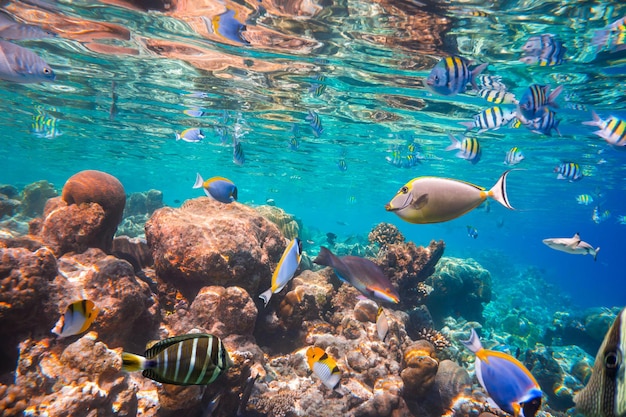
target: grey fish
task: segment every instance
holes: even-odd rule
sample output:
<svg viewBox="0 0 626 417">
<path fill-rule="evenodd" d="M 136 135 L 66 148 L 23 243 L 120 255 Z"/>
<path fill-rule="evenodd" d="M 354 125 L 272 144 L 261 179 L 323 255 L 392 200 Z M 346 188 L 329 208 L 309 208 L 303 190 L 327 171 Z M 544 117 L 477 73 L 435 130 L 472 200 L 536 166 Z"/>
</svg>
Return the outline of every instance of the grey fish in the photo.
<svg viewBox="0 0 626 417">
<path fill-rule="evenodd" d="M 0 12 L 0 38 L 7 40 L 16 40 L 39 39 L 55 37 L 57 35 L 34 25 L 24 24 L 15 21 L 7 14 L 3 12 Z"/>
<path fill-rule="evenodd" d="M 591 254 L 595 261 L 600 248 L 598 247 L 594 249 L 591 245 L 586 242 L 582 241 L 578 233 L 576 233 L 572 238 L 552 238 L 544 239 L 542 242 L 553 249 L 572 254 L 578 254 L 582 255 Z"/>
<path fill-rule="evenodd" d="M 33 83 L 51 81 L 55 80 L 55 74 L 51 67 L 41 58 L 33 52 L 25 48 L 6 41 L 0 41 L 0 79 L 20 83 Z"/>
<path fill-rule="evenodd" d="M 338 257 L 325 247 L 321 247 L 320 252 L 317 257 L 313 262 L 320 265 L 331 266 L 337 275 L 341 280 L 350 284 L 366 296 L 375 299 L 396 303 L 399 301 L 399 295 L 389 280 L 384 274 L 380 267 L 373 262 L 364 258 L 353 256 L 348 256 Z"/>
<path fill-rule="evenodd" d="M 626 417 L 626 367 L 624 361 L 626 350 L 626 308 L 623 308 L 617 316 L 611 327 L 608 331 L 597 353 L 592 374 L 586 386 L 574 396 L 574 401 L 578 411 L 589 417 Z"/>
<path fill-rule="evenodd" d="M 159 382 L 178 385 L 206 385 L 213 382 L 223 373 L 231 367 L 233 363 L 221 340 L 216 336 L 209 334 L 198 333 L 176 336 L 162 340 L 147 349 L 144 356 L 137 355 L 125 352 L 122 353 L 122 370 L 129 372 L 143 370 L 143 376 Z"/>
</svg>

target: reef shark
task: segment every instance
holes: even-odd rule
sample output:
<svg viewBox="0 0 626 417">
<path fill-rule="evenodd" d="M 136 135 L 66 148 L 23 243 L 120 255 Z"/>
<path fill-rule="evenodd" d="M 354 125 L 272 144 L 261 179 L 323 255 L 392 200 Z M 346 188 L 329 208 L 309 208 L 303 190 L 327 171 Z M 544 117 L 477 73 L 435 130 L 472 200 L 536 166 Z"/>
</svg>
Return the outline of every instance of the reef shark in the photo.
<svg viewBox="0 0 626 417">
<path fill-rule="evenodd" d="M 601 247 L 594 248 L 586 242 L 582 241 L 578 233 L 576 233 L 572 238 L 552 238 L 544 239 L 542 243 L 546 244 L 550 248 L 572 254 L 586 255 L 591 254 L 595 261 L 600 248 Z"/>
</svg>

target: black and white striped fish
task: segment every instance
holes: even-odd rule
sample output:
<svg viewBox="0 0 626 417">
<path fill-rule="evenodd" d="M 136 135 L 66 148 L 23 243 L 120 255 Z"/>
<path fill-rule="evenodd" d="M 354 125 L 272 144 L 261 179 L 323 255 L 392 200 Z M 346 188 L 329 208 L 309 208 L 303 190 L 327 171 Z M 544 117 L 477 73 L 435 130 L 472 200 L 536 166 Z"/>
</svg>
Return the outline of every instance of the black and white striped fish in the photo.
<svg viewBox="0 0 626 417">
<path fill-rule="evenodd" d="M 514 94 L 505 90 L 499 89 L 485 88 L 481 88 L 478 92 L 479 96 L 487 101 L 497 104 L 517 104 L 518 102 Z"/>
<path fill-rule="evenodd" d="M 515 117 L 515 113 L 513 110 L 505 109 L 497 106 L 495 107 L 489 108 L 474 116 L 474 120 L 469 122 L 461 122 L 460 124 L 466 126 L 468 130 L 472 130 L 474 128 L 478 128 L 480 133 L 489 130 L 496 130 L 508 123 Z"/>
<path fill-rule="evenodd" d="M 143 376 L 162 383 L 181 385 L 206 385 L 213 382 L 223 373 L 233 365 L 232 361 L 221 340 L 215 336 L 210 334 L 197 333 L 176 336 L 159 341 L 147 349 L 143 356 L 122 352 L 122 370 L 129 372 L 142 370 Z"/>
<path fill-rule="evenodd" d="M 551 131 L 554 129 L 560 137 L 561 135 L 558 126 L 560 119 L 556 119 L 556 113 L 548 108 L 544 108 L 542 115 L 538 118 L 534 119 L 527 124 L 527 126 L 532 132 L 537 133 L 542 133 L 548 136 L 551 136 Z"/>
</svg>

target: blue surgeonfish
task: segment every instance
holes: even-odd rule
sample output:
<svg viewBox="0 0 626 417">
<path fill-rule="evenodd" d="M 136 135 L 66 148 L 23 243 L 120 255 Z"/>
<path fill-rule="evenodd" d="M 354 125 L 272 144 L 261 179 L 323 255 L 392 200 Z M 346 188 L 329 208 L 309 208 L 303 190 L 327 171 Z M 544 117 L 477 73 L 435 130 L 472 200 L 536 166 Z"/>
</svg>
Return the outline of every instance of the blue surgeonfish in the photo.
<svg viewBox="0 0 626 417">
<path fill-rule="evenodd" d="M 469 349 L 476 354 L 475 373 L 478 380 L 489 396 L 498 407 L 514 416 L 534 417 L 541 404 L 542 393 L 539 384 L 527 368 L 519 361 L 506 353 L 484 349 L 476 332 L 473 328 L 469 340 L 461 342 Z"/>
<path fill-rule="evenodd" d="M 626 308 L 622 309 L 607 332 L 595 358 L 594 367 L 586 386 L 574 396 L 575 409 L 588 417 L 626 417 L 626 366 L 625 362 L 626 354 Z"/>
<path fill-rule="evenodd" d="M 176 141 L 183 140 L 183 141 L 193 143 L 202 141 L 205 137 L 204 133 L 201 129 L 197 128 L 189 128 L 184 130 L 179 134 L 177 131 L 175 134 Z"/>
<path fill-rule="evenodd" d="M 595 261 L 600 248 L 598 247 L 594 249 L 589 243 L 582 241 L 578 233 L 576 233 L 572 238 L 549 238 L 542 241 L 544 244 L 553 249 L 571 254 L 587 255 L 588 254 L 592 255 Z"/>
<path fill-rule="evenodd" d="M 410 181 L 402 187 L 385 207 L 387 211 L 391 211 L 407 222 L 419 224 L 423 224 L 443 222 L 457 218 L 477 207 L 489 197 L 493 198 L 505 207 L 512 210 L 513 208 L 509 203 L 506 191 L 506 178 L 511 170 L 506 170 L 490 190 L 460 180 L 435 177 L 419 177 Z"/>
<path fill-rule="evenodd" d="M 209 334 L 197 333 L 181 335 L 161 340 L 157 342 L 146 350 L 143 356 L 125 352 L 122 353 L 122 370 L 129 372 L 142 370 L 143 376 L 162 383 L 178 385 L 206 385 L 215 381 L 217 377 L 228 370 L 234 364 L 221 340 L 216 336 Z"/>
<path fill-rule="evenodd" d="M 307 349 L 306 354 L 309 367 L 314 374 L 321 379 L 324 385 L 331 389 L 336 388 L 340 381 L 341 377 L 341 373 L 334 358 L 330 357 L 321 347 L 313 346 Z"/>
<path fill-rule="evenodd" d="M 86 331 L 97 317 L 99 310 L 91 300 L 84 299 L 74 302 L 67 307 L 65 313 L 60 318 L 55 326 L 51 331 L 56 334 L 59 338 L 63 338 L 82 333 Z"/>
<path fill-rule="evenodd" d="M 399 294 L 378 265 L 368 259 L 355 256 L 346 256 L 338 257 L 325 247 L 321 247 L 318 255 L 313 262 L 319 265 L 328 266 L 332 267 L 339 279 L 352 285 L 363 294 L 370 298 L 396 303 L 399 301 Z"/>
<path fill-rule="evenodd" d="M 468 83 L 471 83 L 474 89 L 478 89 L 476 82 L 476 76 L 482 72 L 488 65 L 487 63 L 480 64 L 471 70 L 469 69 L 470 61 L 458 56 L 449 56 L 440 60 L 431 71 L 425 82 L 426 87 L 430 90 L 438 94 L 448 96 L 459 94 L 465 92 Z"/>
<path fill-rule="evenodd" d="M 41 58 L 36 54 L 30 50 L 7 41 L 0 40 L 0 79 L 18 83 L 35 83 L 51 81 L 55 80 L 55 74 L 51 67 Z"/>
<path fill-rule="evenodd" d="M 294 238 L 287 246 L 273 274 L 271 282 L 271 287 L 259 296 L 264 302 L 266 307 L 272 295 L 281 291 L 293 277 L 300 263 L 302 251 L 302 243 L 300 239 Z"/>
<path fill-rule="evenodd" d="M 223 203 L 230 203 L 237 200 L 237 188 L 233 182 L 223 177 L 216 176 L 206 180 L 203 180 L 202 176 L 197 172 L 196 181 L 192 188 L 203 188 L 205 193 L 207 196 Z"/>
</svg>

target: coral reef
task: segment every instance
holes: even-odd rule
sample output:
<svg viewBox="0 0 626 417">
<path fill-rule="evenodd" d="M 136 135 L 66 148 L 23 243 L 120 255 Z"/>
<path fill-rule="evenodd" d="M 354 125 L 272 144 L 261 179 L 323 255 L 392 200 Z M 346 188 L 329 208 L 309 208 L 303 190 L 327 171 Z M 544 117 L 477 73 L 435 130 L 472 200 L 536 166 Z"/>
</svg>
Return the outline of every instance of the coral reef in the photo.
<svg viewBox="0 0 626 417">
<path fill-rule="evenodd" d="M 402 234 L 396 226 L 389 223 L 380 223 L 372 229 L 368 236 L 368 241 L 371 243 L 376 244 L 382 247 L 386 246 L 390 244 L 400 244 L 404 243 L 405 239 Z"/>
<path fill-rule="evenodd" d="M 25 186 L 21 193 L 20 213 L 25 216 L 33 218 L 42 215 L 47 200 L 57 196 L 58 194 L 53 185 L 47 181 L 43 180 Z"/>
<path fill-rule="evenodd" d="M 282 209 L 276 206 L 267 205 L 263 205 L 255 208 L 258 213 L 276 225 L 277 225 L 283 235 L 290 240 L 300 235 L 300 226 L 296 219 L 291 215 L 287 213 Z"/>
<path fill-rule="evenodd" d="M 163 207 L 163 194 L 161 191 L 152 189 L 144 192 L 135 192 L 128 195 L 123 214 L 123 217 L 127 217 L 139 215 L 151 215 L 155 210 Z"/>
</svg>

